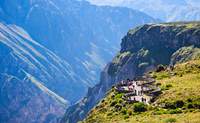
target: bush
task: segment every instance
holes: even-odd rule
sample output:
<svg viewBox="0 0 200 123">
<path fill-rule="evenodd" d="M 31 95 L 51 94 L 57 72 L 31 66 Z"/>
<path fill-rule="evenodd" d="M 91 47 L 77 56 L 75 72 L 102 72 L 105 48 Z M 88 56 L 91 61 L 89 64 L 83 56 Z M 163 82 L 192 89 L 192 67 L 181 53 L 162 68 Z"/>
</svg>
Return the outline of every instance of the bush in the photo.
<svg viewBox="0 0 200 123">
<path fill-rule="evenodd" d="M 110 105 L 111 106 L 115 106 L 117 103 L 117 101 L 113 101 Z"/>
<path fill-rule="evenodd" d="M 160 64 L 162 65 L 158 65 L 156 69 L 156 72 L 166 71 L 164 70 L 166 69 L 164 65 Z"/>
<path fill-rule="evenodd" d="M 118 103 L 122 103 L 123 101 L 124 100 L 120 99 L 119 98 Z"/>
<path fill-rule="evenodd" d="M 177 114 L 182 113 L 182 110 L 178 109 L 171 109 L 173 110 L 169 110 L 169 114 Z"/>
<path fill-rule="evenodd" d="M 176 109 L 176 107 L 174 103 L 172 102 L 166 102 L 164 108 L 169 109 Z"/>
<path fill-rule="evenodd" d="M 125 115 L 124 118 L 124 119 L 128 119 L 129 117 L 129 115 Z"/>
<path fill-rule="evenodd" d="M 172 109 L 181 108 L 185 105 L 184 101 L 180 100 L 178 100 L 174 102 L 165 102 L 165 104 L 164 108 L 168 109 Z"/>
<path fill-rule="evenodd" d="M 167 89 L 168 87 L 168 89 L 172 87 L 172 85 L 171 84 L 167 84 L 166 87 Z"/>
<path fill-rule="evenodd" d="M 106 102 L 105 101 L 104 98 L 101 102 L 102 103 Z"/>
<path fill-rule="evenodd" d="M 196 102 L 195 101 L 194 106 L 196 109 L 200 109 L 200 102 Z"/>
<path fill-rule="evenodd" d="M 121 114 L 122 113 L 124 115 L 128 114 L 127 113 L 127 109 L 126 108 L 122 108 Z"/>
<path fill-rule="evenodd" d="M 170 84 L 166 84 L 168 85 L 163 85 L 161 88 L 161 90 L 168 90 L 173 86 Z"/>
<path fill-rule="evenodd" d="M 184 106 L 184 102 L 181 100 L 179 100 L 175 102 L 176 109 L 177 108 L 182 108 Z"/>
<path fill-rule="evenodd" d="M 192 103 L 188 103 L 186 107 L 189 109 L 194 108 L 193 104 Z"/>
<path fill-rule="evenodd" d="M 134 112 L 143 112 L 147 111 L 147 105 L 146 105 L 143 103 L 135 103 L 133 108 L 134 110 Z"/>
<path fill-rule="evenodd" d="M 164 121 L 167 123 L 172 123 L 176 122 L 176 119 L 174 118 L 169 118 Z"/>
<path fill-rule="evenodd" d="M 108 116 L 112 116 L 113 113 L 111 112 L 106 115 Z"/>
<path fill-rule="evenodd" d="M 118 111 L 122 109 L 122 105 L 118 104 L 116 104 L 115 107 L 115 109 L 119 110 Z"/>
<path fill-rule="evenodd" d="M 123 95 L 124 94 L 118 94 L 116 95 L 115 96 L 116 99 L 121 99 Z"/>
<path fill-rule="evenodd" d="M 163 84 L 159 83 L 156 83 L 156 86 L 161 86 Z"/>
<path fill-rule="evenodd" d="M 169 78 L 169 76 L 170 78 L 169 73 L 165 72 L 158 72 L 160 73 L 156 73 L 154 76 L 154 78 L 158 78 L 156 79 L 161 80 L 165 78 Z"/>
<path fill-rule="evenodd" d="M 192 102 L 192 99 L 188 98 L 190 99 L 187 99 L 188 102 Z"/>
<path fill-rule="evenodd" d="M 132 110 L 128 110 L 128 114 L 129 116 L 133 114 L 133 111 Z"/>
<path fill-rule="evenodd" d="M 168 112 L 162 109 L 158 110 L 153 113 L 156 115 L 167 114 Z"/>
</svg>

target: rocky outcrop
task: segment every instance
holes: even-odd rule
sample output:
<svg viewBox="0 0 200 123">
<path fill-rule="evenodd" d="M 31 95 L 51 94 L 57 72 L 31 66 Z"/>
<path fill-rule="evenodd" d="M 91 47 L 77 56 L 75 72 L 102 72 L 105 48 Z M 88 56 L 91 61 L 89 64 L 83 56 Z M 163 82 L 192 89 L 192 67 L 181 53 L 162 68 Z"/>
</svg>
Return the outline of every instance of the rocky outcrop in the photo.
<svg viewBox="0 0 200 123">
<path fill-rule="evenodd" d="M 64 117 L 61 122 L 74 123 L 78 121 L 83 119 L 92 108 L 100 101 L 102 97 L 104 97 L 106 93 L 116 82 L 129 78 L 131 79 L 136 76 L 141 75 L 145 72 L 153 69 L 159 64 L 170 64 L 170 60 L 173 53 L 182 47 L 187 46 L 193 45 L 195 47 L 200 47 L 200 22 L 194 22 L 192 23 L 176 23 L 154 24 L 147 24 L 136 28 L 129 31 L 126 36 L 122 39 L 121 50 L 118 55 L 114 58 L 112 62 L 108 64 L 104 70 L 101 75 L 100 83 L 93 88 L 89 89 L 86 97 L 79 103 L 69 108 L 66 112 Z"/>
<path fill-rule="evenodd" d="M 176 51 L 171 57 L 171 59 L 170 64 L 173 65 L 177 64 L 178 63 L 182 63 L 186 62 L 190 60 L 195 60 L 200 58 L 200 48 L 197 48 L 193 46 L 188 46 L 190 47 L 183 47 Z"/>
</svg>

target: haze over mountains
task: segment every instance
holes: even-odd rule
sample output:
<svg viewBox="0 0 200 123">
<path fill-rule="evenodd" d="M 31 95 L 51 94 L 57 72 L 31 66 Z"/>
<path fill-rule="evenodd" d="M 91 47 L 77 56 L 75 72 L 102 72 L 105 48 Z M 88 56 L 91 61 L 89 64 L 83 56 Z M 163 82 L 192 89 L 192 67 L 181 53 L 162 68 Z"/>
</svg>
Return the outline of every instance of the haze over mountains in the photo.
<svg viewBox="0 0 200 123">
<path fill-rule="evenodd" d="M 64 84 L 63 80 L 70 79 L 69 72 L 73 73 L 70 69 L 68 64 L 53 53 L 33 40 L 23 29 L 14 25 L 5 25 L 0 23 L 0 47 L 1 51 L 0 56 L 0 95 L 0 123 L 27 122 L 48 122 L 53 119 L 63 114 L 64 110 L 68 104 L 68 102 L 59 95 L 68 97 L 70 92 L 71 92 L 70 88 L 74 88 L 79 88 L 78 85 L 75 87 L 75 84 L 67 82 L 67 80 Z M 67 87 L 63 93 L 53 93 L 58 91 L 58 86 L 61 91 L 63 87 Z"/>
<path fill-rule="evenodd" d="M 0 82 L 0 122 L 20 123 L 27 122 L 46 122 L 55 121 L 56 118 L 61 117 L 67 107 L 81 99 L 86 93 L 88 87 L 91 87 L 97 83 L 99 79 L 99 73 L 104 66 L 118 50 L 121 37 L 125 34 L 128 29 L 135 26 L 147 23 L 157 22 L 157 20 L 141 12 L 125 8 L 113 7 L 100 7 L 92 5 L 85 1 L 65 0 L 0 0 L 0 47 L 0 75 L 1 73 Z"/>
<path fill-rule="evenodd" d="M 130 8 L 131 8 L 142 11 L 155 18 L 158 18 L 164 21 L 190 21 L 199 20 L 200 18 L 200 1 L 198 0 L 87 0 L 94 4 L 101 5 L 123 6 Z"/>
<path fill-rule="evenodd" d="M 137 0 L 106 0 L 108 1 L 89 0 L 92 4 L 84 0 L 0 0 L 0 123 L 51 123 L 58 122 L 68 107 L 76 103 L 77 104 L 68 110 L 64 119 L 68 119 L 70 114 L 71 120 L 76 123 L 76 118 L 83 119 L 86 114 L 92 106 L 102 98 L 105 93 L 112 85 L 115 81 L 110 78 L 104 77 L 107 73 L 101 71 L 117 52 L 119 50 L 121 39 L 130 28 L 149 23 L 156 23 L 161 20 L 164 21 L 173 21 L 196 20 L 200 19 L 200 12 L 199 1 L 191 0 L 170 0 L 166 1 L 162 0 Z M 82 98 L 88 93 L 88 98 Z M 96 6 L 98 5 L 112 5 L 110 6 Z M 100 78 L 102 72 L 101 81 L 99 84 Z M 128 42 L 126 45 L 129 46 Z M 80 103 L 75 102 L 80 101 Z"/>
</svg>

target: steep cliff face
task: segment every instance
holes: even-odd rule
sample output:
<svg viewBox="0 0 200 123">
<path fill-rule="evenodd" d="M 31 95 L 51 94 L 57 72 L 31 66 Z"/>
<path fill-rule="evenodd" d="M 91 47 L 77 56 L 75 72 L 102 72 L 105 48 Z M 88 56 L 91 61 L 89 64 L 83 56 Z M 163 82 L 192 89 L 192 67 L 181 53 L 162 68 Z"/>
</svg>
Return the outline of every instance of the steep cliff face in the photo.
<svg viewBox="0 0 200 123">
<path fill-rule="evenodd" d="M 62 121 L 63 122 L 73 123 L 83 119 L 87 114 L 90 109 L 94 107 L 101 98 L 105 96 L 105 94 L 112 86 L 112 85 L 121 80 L 129 78 L 131 79 L 136 76 L 140 75 L 147 71 L 152 69 L 159 64 L 170 64 L 170 60 L 173 53 L 180 48 L 184 46 L 188 46 L 192 45 L 196 47 L 200 47 L 200 22 L 192 22 L 190 23 L 176 23 L 154 24 L 147 24 L 136 28 L 129 31 L 126 36 L 122 39 L 121 50 L 111 63 L 109 63 L 101 74 L 101 78 L 100 83 L 93 88 L 89 89 L 86 97 L 79 103 L 67 109 L 66 113 Z"/>
<path fill-rule="evenodd" d="M 154 19 L 140 12 L 131 10 L 126 8 L 106 7 L 100 7 L 92 5 L 85 1 L 69 0 L 26 0 L 28 1 L 20 0 L 0 0 L 0 9 L 4 16 L 0 16 L 1 19 L 6 23 L 19 25 L 19 26 L 24 28 L 31 36 L 34 39 L 55 53 L 62 58 L 67 61 L 74 70 L 82 79 L 81 81 L 85 83 L 85 85 L 89 86 L 93 86 L 98 80 L 100 71 L 108 60 L 113 57 L 115 53 L 119 47 L 119 41 L 124 34 L 127 29 L 133 26 L 156 21 Z M 83 94 L 86 92 L 82 92 Z"/>
<path fill-rule="evenodd" d="M 150 105 L 146 105 L 140 102 L 127 102 L 126 98 L 128 94 L 117 90 L 114 88 L 110 89 L 106 94 L 105 98 L 102 99 L 89 113 L 85 119 L 80 123 L 111 123 L 113 122 L 120 123 L 124 122 L 129 123 L 142 123 L 146 122 L 151 123 L 157 123 L 176 122 L 180 123 L 185 122 L 200 122 L 200 102 L 199 104 L 200 96 L 200 77 L 199 79 L 200 73 L 200 48 L 192 46 L 187 47 L 183 47 L 178 50 L 173 54 L 171 59 L 173 64 L 173 68 L 171 65 L 167 67 L 172 69 L 157 69 L 162 67 L 161 66 L 154 70 L 145 74 L 154 78 L 155 81 L 156 82 L 146 86 L 152 86 L 160 88 L 161 92 L 154 95 L 156 97 L 151 101 Z"/>
</svg>

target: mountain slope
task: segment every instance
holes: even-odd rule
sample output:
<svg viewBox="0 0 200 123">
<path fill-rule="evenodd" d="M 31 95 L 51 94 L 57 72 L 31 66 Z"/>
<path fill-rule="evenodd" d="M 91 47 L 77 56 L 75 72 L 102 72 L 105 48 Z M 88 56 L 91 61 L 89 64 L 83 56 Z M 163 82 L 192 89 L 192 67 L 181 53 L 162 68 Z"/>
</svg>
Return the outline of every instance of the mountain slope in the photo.
<svg viewBox="0 0 200 123">
<path fill-rule="evenodd" d="M 176 64 L 173 70 L 168 71 L 168 70 L 163 71 L 159 72 L 155 72 L 151 75 L 156 78 L 157 84 L 162 90 L 162 94 L 158 96 L 155 102 L 148 106 L 143 107 L 146 108 L 146 111 L 138 112 L 135 107 L 139 104 L 142 109 L 142 105 L 140 103 L 127 103 L 122 97 L 118 97 L 121 93 L 115 91 L 113 88 L 102 101 L 92 110 L 90 112 L 88 116 L 84 121 L 86 123 L 90 123 L 97 122 L 106 123 L 115 122 L 119 123 L 123 122 L 138 123 L 144 122 L 153 123 L 159 123 L 176 122 L 180 123 L 187 122 L 195 123 L 200 122 L 200 102 L 199 104 L 200 97 L 199 93 L 200 83 L 199 79 L 200 65 L 200 61 L 199 59 L 200 55 L 199 53 L 200 49 L 198 48 L 193 49 L 192 47 L 184 47 L 175 53 L 176 54 L 181 56 L 186 53 L 180 52 L 180 50 L 189 51 L 187 52 L 193 52 L 185 56 L 187 57 L 193 54 L 199 54 L 194 57 L 196 60 L 192 59 L 183 60 L 181 64 Z M 121 109 L 117 108 L 121 106 Z"/>
<path fill-rule="evenodd" d="M 102 5 L 123 6 L 134 9 L 139 10 L 148 14 L 155 18 L 158 18 L 169 22 L 172 21 L 198 21 L 200 17 L 200 13 L 199 15 L 200 10 L 199 5 L 200 5 L 199 1 L 191 0 L 150 0 L 139 0 L 141 1 L 135 0 L 127 0 L 111 1 L 89 0 L 87 0 L 94 4 L 101 5 Z"/>
<path fill-rule="evenodd" d="M 73 77 L 75 75 L 69 66 L 69 64 L 53 53 L 35 41 L 21 28 L 14 25 L 8 25 L 0 23 L 0 50 L 1 48 L 0 57 L 0 110 L 0 122 L 2 123 L 6 122 L 10 123 L 14 122 L 18 123 L 27 122 L 48 122 L 53 119 L 57 118 L 63 114 L 65 108 L 70 105 L 69 100 L 73 99 L 75 94 L 71 95 L 74 90 L 74 88 L 78 89 L 82 89 L 84 87 L 76 83 L 70 82 L 68 80 L 74 80 L 79 81 L 79 78 Z M 76 92 L 77 95 L 80 99 L 79 93 Z"/>
<path fill-rule="evenodd" d="M 187 23 L 182 22 L 178 23 L 174 23 L 154 24 L 147 24 L 136 28 L 129 31 L 126 36 L 122 39 L 121 50 L 111 63 L 108 64 L 102 73 L 100 83 L 93 88 L 89 89 L 86 97 L 79 103 L 71 107 L 67 110 L 62 122 L 75 122 L 78 120 L 82 120 L 87 114 L 105 95 L 105 94 L 115 83 L 128 78 L 131 79 L 137 76 L 141 75 L 145 72 L 151 70 L 159 64 L 170 64 L 170 59 L 173 53 L 180 48 L 186 46 L 194 45 L 196 47 L 200 47 L 200 40 L 199 36 L 200 30 L 199 31 L 200 26 L 200 22 L 191 22 Z"/>
<path fill-rule="evenodd" d="M 26 1 L 22 0 L 3 0 L 0 5 L 6 17 L 5 22 L 18 25 L 22 27 L 30 34 L 32 38 L 36 40 L 41 44 L 48 48 L 64 59 L 69 62 L 71 66 L 80 77 L 85 79 L 82 80 L 88 86 L 93 86 L 98 80 L 100 71 L 108 60 L 112 57 L 119 47 L 119 42 L 118 42 L 127 29 L 133 26 L 137 25 L 157 21 L 152 18 L 140 12 L 124 8 L 104 7 L 99 7 L 91 5 L 87 2 L 83 1 L 69 0 L 30 0 Z"/>
</svg>

